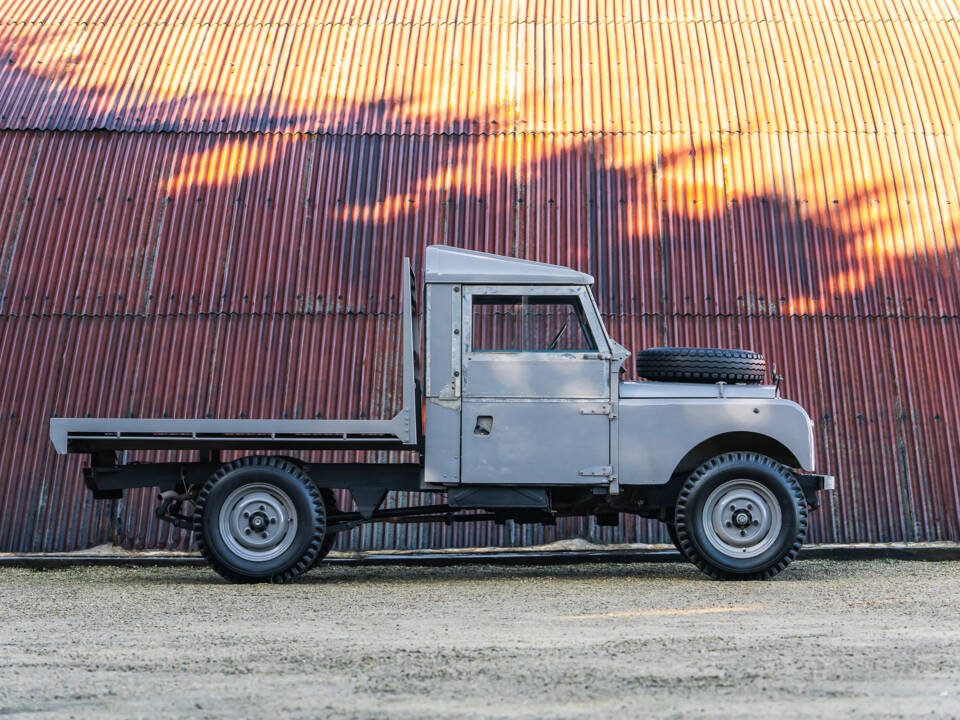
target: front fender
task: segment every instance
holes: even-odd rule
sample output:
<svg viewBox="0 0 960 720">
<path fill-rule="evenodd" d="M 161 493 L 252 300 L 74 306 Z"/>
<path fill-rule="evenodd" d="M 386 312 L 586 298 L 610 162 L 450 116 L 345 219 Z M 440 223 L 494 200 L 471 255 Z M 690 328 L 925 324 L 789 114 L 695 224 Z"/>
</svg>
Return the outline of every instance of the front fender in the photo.
<svg viewBox="0 0 960 720">
<path fill-rule="evenodd" d="M 812 422 L 802 407 L 792 401 L 775 398 L 620 398 L 620 479 L 622 484 L 661 484 L 667 482 L 690 452 L 701 445 L 709 446 L 709 440 L 728 436 L 743 447 L 722 447 L 718 452 L 733 450 L 752 450 L 770 455 L 770 448 L 780 446 L 787 451 L 786 464 L 811 472 L 815 469 Z"/>
</svg>

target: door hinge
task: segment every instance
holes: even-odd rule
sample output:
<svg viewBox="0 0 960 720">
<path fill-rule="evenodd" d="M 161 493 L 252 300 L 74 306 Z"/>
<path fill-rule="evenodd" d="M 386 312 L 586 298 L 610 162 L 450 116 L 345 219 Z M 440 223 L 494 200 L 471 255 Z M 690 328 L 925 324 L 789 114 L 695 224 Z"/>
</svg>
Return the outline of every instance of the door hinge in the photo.
<svg viewBox="0 0 960 720">
<path fill-rule="evenodd" d="M 583 477 L 601 477 L 610 476 L 612 473 L 612 466 L 608 465 L 603 466 L 581 469 L 578 474 Z"/>
<path fill-rule="evenodd" d="M 607 415 L 612 419 L 616 417 L 612 407 L 610 404 L 604 404 L 598 407 L 581 408 L 578 412 L 582 415 Z"/>
</svg>

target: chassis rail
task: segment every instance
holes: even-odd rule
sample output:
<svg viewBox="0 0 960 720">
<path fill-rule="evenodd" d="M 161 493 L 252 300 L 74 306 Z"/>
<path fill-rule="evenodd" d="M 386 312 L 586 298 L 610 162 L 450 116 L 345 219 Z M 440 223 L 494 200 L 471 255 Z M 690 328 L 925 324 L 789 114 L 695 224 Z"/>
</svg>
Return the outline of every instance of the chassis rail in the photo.
<svg viewBox="0 0 960 720">
<path fill-rule="evenodd" d="M 156 487 L 162 492 L 181 490 L 203 483 L 220 465 L 219 461 L 203 462 L 133 463 L 117 465 L 113 453 L 94 455 L 94 464 L 84 469 L 85 483 L 96 499 L 120 498 L 123 489 Z M 361 492 L 365 489 L 376 489 L 404 491 L 421 491 L 421 466 L 413 463 L 329 463 L 303 466 L 318 487 L 335 488 L 347 488 Z"/>
</svg>

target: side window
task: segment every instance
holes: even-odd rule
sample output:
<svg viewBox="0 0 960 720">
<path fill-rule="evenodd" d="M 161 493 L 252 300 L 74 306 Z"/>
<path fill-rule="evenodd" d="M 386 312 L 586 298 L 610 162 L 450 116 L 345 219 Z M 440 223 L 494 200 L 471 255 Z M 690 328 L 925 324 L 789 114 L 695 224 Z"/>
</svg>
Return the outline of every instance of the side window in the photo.
<svg viewBox="0 0 960 720">
<path fill-rule="evenodd" d="M 472 342 L 471 346 L 474 351 L 511 351 L 518 352 L 523 349 L 523 299 L 518 296 L 481 296 L 473 295 L 472 317 Z"/>
<path fill-rule="evenodd" d="M 579 298 L 575 296 L 531 296 L 474 295 L 472 310 L 472 350 L 495 352 L 585 352 L 596 351 L 597 347 L 585 319 Z"/>
</svg>

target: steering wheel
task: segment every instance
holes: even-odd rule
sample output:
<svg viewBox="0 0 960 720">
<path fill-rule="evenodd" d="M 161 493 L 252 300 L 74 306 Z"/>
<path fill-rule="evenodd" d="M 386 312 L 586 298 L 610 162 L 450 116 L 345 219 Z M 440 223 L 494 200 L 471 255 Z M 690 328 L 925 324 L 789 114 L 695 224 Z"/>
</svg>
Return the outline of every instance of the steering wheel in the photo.
<svg viewBox="0 0 960 720">
<path fill-rule="evenodd" d="M 554 350 L 556 347 L 559 341 L 564 334 L 567 327 L 567 323 L 564 323 L 559 330 L 548 347 L 548 350 Z"/>
</svg>

